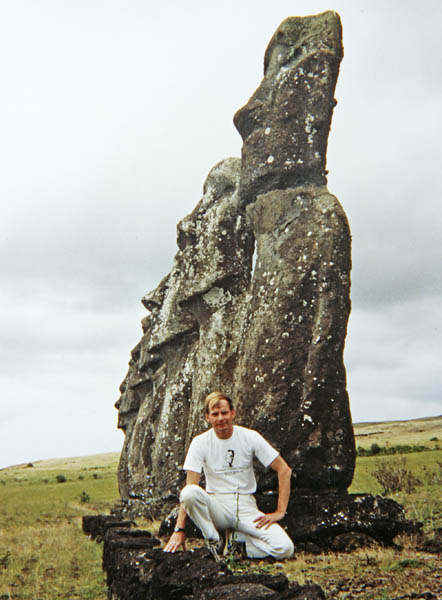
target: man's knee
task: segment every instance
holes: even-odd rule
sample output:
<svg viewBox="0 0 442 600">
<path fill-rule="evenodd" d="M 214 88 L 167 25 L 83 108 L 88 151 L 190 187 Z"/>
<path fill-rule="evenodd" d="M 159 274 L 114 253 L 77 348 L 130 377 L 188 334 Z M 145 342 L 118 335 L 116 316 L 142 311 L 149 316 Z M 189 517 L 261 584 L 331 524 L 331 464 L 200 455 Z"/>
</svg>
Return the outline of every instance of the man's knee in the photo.
<svg viewBox="0 0 442 600">
<path fill-rule="evenodd" d="M 284 559 L 288 558 L 293 555 L 294 551 L 294 545 L 291 539 L 287 536 L 287 538 L 281 542 L 278 546 L 277 551 L 277 558 Z"/>
<path fill-rule="evenodd" d="M 184 506 L 188 506 L 194 503 L 196 499 L 200 499 L 202 495 L 202 491 L 203 491 L 201 487 L 195 484 L 185 485 L 180 494 L 180 501 Z"/>
<path fill-rule="evenodd" d="M 277 559 L 285 559 L 290 557 L 294 552 L 294 545 L 292 541 L 288 535 L 283 528 L 276 524 L 273 526 L 268 531 L 274 527 L 273 535 L 269 542 L 271 547 L 271 551 L 270 555 Z"/>
</svg>

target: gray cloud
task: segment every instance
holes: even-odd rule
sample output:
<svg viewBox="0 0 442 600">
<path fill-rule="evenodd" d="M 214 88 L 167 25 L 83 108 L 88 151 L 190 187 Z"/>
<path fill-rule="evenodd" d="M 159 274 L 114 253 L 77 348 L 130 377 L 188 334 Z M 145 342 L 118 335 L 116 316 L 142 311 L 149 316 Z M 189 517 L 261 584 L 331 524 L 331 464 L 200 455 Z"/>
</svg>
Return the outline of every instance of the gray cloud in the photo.
<svg viewBox="0 0 442 600">
<path fill-rule="evenodd" d="M 441 410 L 440 392 L 442 381 L 440 366 L 440 325 L 442 318 L 442 305 L 439 298 L 430 297 L 426 298 L 414 298 L 381 307 L 375 305 L 370 308 L 356 308 L 350 320 L 349 333 L 346 352 L 346 360 L 350 395 L 357 420 L 374 421 L 440 414 Z M 384 419 L 378 418 L 381 413 Z"/>
<path fill-rule="evenodd" d="M 232 123 L 233 113 L 248 100 L 261 79 L 264 48 L 277 25 L 291 13 L 310 14 L 330 8 L 324 1 L 277 2 L 271 6 L 260 0 L 214 4 L 191 0 L 183 4 L 140 0 L 61 4 L 50 0 L 44 10 L 25 0 L 0 7 L 0 57 L 3 93 L 0 102 L 2 141 L 0 145 L 2 204 L 0 208 L 0 303 L 2 408 L 0 426 L 1 464 L 119 449 L 122 441 L 113 407 L 131 350 L 140 337 L 140 321 L 145 312 L 139 299 L 169 271 L 176 250 L 175 225 L 198 203 L 206 174 L 221 158 L 240 155 L 240 138 Z M 439 144 L 441 136 L 441 2 L 425 1 L 425 10 L 414 2 L 338 0 L 333 4 L 343 19 L 345 54 L 336 94 L 338 99 L 329 144 L 329 189 L 340 199 L 349 218 L 353 236 L 352 313 L 345 356 L 353 415 L 356 421 L 419 417 L 441 413 L 439 359 L 441 340 L 441 226 L 442 222 Z"/>
</svg>

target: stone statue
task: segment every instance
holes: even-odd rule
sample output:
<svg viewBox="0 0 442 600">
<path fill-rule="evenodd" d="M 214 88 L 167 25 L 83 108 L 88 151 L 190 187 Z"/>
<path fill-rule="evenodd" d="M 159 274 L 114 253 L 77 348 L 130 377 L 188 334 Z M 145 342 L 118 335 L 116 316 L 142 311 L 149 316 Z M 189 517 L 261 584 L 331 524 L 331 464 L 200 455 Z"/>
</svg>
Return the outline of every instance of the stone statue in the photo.
<svg viewBox="0 0 442 600">
<path fill-rule="evenodd" d="M 334 93 L 342 52 L 340 19 L 336 13 L 328 12 L 314 17 L 290 18 L 284 21 L 273 36 L 265 53 L 263 80 L 247 104 L 235 114 L 234 122 L 243 139 L 240 193 L 257 245 L 256 265 L 251 286 L 249 312 L 243 334 L 239 368 L 234 381 L 234 398 L 240 402 L 238 409 L 280 449 L 294 471 L 294 486 L 310 489 L 346 488 L 351 484 L 355 459 L 354 440 L 347 393 L 343 353 L 350 303 L 351 237 L 345 213 L 337 200 L 326 188 L 326 149 L 334 102 Z"/>
<path fill-rule="evenodd" d="M 143 303 L 151 314 L 142 339 L 132 353 L 128 374 L 121 387 L 122 395 L 116 406 L 119 410 L 119 425 L 125 432 L 125 440 L 119 470 L 120 494 L 124 500 L 145 500 L 155 494 L 177 493 L 180 486 L 180 468 L 188 445 L 194 434 L 206 426 L 201 409 L 204 398 L 213 386 L 230 385 L 233 366 L 237 360 L 240 330 L 236 321 L 241 294 L 249 284 L 254 240 L 239 207 L 240 159 L 230 158 L 213 167 L 206 180 L 202 199 L 193 212 L 179 223 L 177 229 L 178 252 L 171 271 L 154 291 L 143 297 Z M 148 372 L 150 385 L 144 397 L 133 402 L 129 427 L 126 407 L 134 394 L 134 383 L 143 378 L 141 372 Z"/>
<path fill-rule="evenodd" d="M 234 398 L 240 423 L 261 431 L 287 458 L 294 473 L 293 488 L 326 492 L 346 489 L 351 483 L 356 456 L 347 392 L 343 353 L 350 302 L 350 233 L 345 213 L 336 198 L 326 189 L 326 151 L 342 48 L 340 20 L 334 11 L 312 17 L 290 18 L 280 24 L 265 53 L 263 81 L 250 100 L 233 118 L 243 140 L 242 159 L 229 158 L 215 165 L 204 183 L 203 196 L 193 212 L 178 224 L 177 239 L 178 249 L 171 272 L 142 302 L 151 313 L 143 323 L 143 337 L 132 353 L 129 370 L 120 390 L 119 425 L 126 434 L 119 471 L 120 493 L 124 501 L 176 494 L 180 485 L 180 470 L 189 441 L 204 428 L 202 402 L 209 392 L 220 388 Z M 274 482 L 262 472 L 258 481 L 261 489 L 273 490 Z"/>
</svg>

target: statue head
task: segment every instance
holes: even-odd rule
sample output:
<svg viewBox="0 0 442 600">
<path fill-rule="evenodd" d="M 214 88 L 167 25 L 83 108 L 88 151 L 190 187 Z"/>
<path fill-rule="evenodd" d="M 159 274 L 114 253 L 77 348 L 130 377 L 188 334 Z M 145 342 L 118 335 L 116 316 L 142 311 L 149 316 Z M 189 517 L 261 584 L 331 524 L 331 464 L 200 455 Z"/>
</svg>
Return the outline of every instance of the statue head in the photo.
<svg viewBox="0 0 442 600">
<path fill-rule="evenodd" d="M 307 184 L 326 185 L 326 153 L 328 136 L 334 103 L 329 101 L 333 95 L 342 56 L 341 27 L 338 14 L 329 11 L 319 15 L 305 18 L 293 17 L 286 19 L 274 34 L 266 50 L 264 64 L 264 78 L 248 103 L 235 114 L 234 123 L 243 139 L 240 196 L 243 204 L 253 203 L 258 195 L 276 189 L 285 189 Z"/>
</svg>

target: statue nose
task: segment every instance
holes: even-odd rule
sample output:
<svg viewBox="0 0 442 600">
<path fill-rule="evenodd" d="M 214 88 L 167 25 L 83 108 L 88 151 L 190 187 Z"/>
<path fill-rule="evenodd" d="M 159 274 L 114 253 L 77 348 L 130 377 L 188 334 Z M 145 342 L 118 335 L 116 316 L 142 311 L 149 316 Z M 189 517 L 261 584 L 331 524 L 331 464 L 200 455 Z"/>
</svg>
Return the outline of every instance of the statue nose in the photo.
<svg viewBox="0 0 442 600">
<path fill-rule="evenodd" d="M 260 121 L 259 117 L 261 113 L 263 104 L 261 100 L 257 98 L 255 98 L 235 113 L 234 118 L 234 124 L 244 141 L 253 131 Z"/>
</svg>

